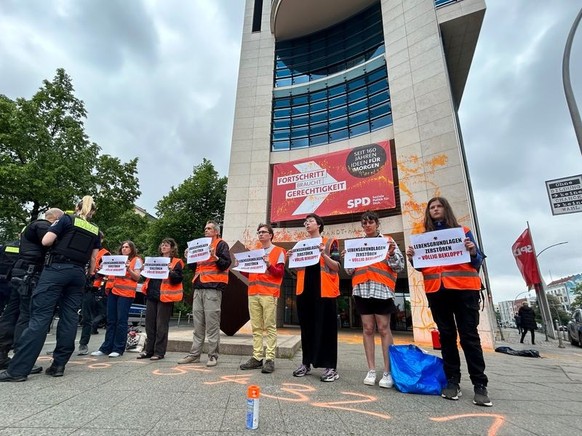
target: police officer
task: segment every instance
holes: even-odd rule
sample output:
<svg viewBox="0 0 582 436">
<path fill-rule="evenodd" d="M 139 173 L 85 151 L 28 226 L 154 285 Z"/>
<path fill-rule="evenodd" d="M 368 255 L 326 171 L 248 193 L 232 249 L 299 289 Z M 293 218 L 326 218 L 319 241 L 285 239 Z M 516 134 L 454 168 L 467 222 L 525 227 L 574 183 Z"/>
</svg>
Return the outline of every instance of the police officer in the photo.
<svg viewBox="0 0 582 436">
<path fill-rule="evenodd" d="M 9 300 L 11 292 L 10 281 L 10 274 L 13 266 L 19 255 L 19 250 L 18 241 L 10 242 L 0 246 L 0 314 L 2 313 Z"/>
<path fill-rule="evenodd" d="M 85 267 L 89 261 L 89 275 L 95 274 L 95 259 L 100 246 L 98 227 L 88 222 L 95 212 L 95 205 L 91 196 L 86 196 L 77 205 L 74 215 L 65 215 L 51 226 L 42 240 L 42 245 L 51 247 L 45 262 L 45 266 L 32 296 L 31 307 L 31 316 L 28 327 L 21 336 L 15 346 L 17 352 L 10 363 L 7 370 L 0 372 L 0 382 L 12 382 L 25 381 L 42 349 L 57 302 L 60 307 L 60 317 L 57 329 L 57 342 L 53 354 L 53 361 L 50 367 L 46 369 L 45 374 L 56 377 L 62 376 L 66 365 L 75 348 L 75 339 L 78 321 L 77 311 L 80 306 L 86 279 Z"/>
<path fill-rule="evenodd" d="M 10 299 L 0 319 L 0 369 L 6 369 L 10 361 L 8 353 L 14 344 L 28 325 L 30 314 L 30 298 L 38 280 L 44 263 L 44 259 L 47 249 L 41 243 L 42 239 L 53 222 L 60 218 L 63 214 L 63 210 L 52 208 L 45 212 L 45 219 L 38 219 L 29 224 L 21 233 L 19 244 L 19 256 L 12 268 L 11 275 L 11 292 Z M 32 375 L 42 371 L 42 367 L 35 365 L 31 371 Z"/>
</svg>

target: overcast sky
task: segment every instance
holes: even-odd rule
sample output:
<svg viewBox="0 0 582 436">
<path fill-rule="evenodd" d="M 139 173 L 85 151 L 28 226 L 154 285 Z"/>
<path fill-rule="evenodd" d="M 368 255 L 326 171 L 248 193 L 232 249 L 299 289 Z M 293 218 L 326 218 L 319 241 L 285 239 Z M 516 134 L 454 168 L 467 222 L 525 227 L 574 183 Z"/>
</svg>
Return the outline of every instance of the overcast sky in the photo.
<svg viewBox="0 0 582 436">
<path fill-rule="evenodd" d="M 86 124 L 87 133 L 105 152 L 126 161 L 139 155 L 140 205 L 154 214 L 156 202 L 191 174 L 193 166 L 208 158 L 222 176 L 227 174 L 245 0 L 90 1 L 86 0 L 0 0 L 0 92 L 11 98 L 30 98 L 46 79 L 53 79 L 56 69 L 63 66 L 74 82 L 76 96 L 84 101 L 89 114 Z M 561 68 L 565 40 L 581 4 L 574 0 L 516 0 L 508 1 L 490 0 L 460 109 L 461 125 L 465 142 L 494 301 L 512 300 L 526 289 L 511 253 L 511 246 L 529 222 L 538 252 L 551 244 L 568 241 L 545 252 L 538 258 L 546 282 L 582 272 L 582 213 L 552 217 L 544 181 L 582 173 L 582 158 L 563 94 Z M 582 30 L 578 31 L 572 50 L 572 79 L 575 94 L 582 108 Z"/>
</svg>

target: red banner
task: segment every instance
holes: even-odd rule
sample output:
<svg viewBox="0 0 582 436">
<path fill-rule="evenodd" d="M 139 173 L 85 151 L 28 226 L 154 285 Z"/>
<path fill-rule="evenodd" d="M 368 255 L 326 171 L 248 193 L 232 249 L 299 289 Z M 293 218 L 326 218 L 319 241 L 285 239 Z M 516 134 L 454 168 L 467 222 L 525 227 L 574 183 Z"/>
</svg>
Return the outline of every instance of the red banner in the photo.
<svg viewBox="0 0 582 436">
<path fill-rule="evenodd" d="M 362 212 L 368 210 L 377 210 L 394 208 L 396 204 L 393 184 L 390 142 L 387 141 L 306 159 L 274 165 L 273 172 L 271 204 L 271 222 L 300 219 L 310 213 L 315 213 L 323 217 L 328 216 Z"/>
<path fill-rule="evenodd" d="M 533 248 L 533 244 L 528 227 L 520 236 L 512 246 L 512 250 L 518 267 L 528 287 L 530 289 L 533 285 L 541 283 L 535 252 Z"/>
</svg>

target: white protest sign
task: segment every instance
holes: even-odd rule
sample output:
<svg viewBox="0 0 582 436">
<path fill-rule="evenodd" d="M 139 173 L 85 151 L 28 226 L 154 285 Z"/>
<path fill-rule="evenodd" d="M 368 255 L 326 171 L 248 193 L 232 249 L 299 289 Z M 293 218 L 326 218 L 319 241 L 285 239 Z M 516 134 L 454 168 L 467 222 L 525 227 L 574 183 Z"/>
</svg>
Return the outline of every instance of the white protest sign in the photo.
<svg viewBox="0 0 582 436">
<path fill-rule="evenodd" d="M 188 264 L 200 262 L 208 260 L 210 257 L 210 246 L 213 238 L 208 237 L 204 237 L 187 242 L 188 246 L 186 259 Z"/>
<path fill-rule="evenodd" d="M 168 278 L 169 274 L 169 269 L 170 257 L 146 257 L 144 262 L 144 266 L 141 275 L 147 278 L 154 279 L 164 279 Z"/>
<path fill-rule="evenodd" d="M 316 238 L 311 238 L 300 241 L 294 246 L 289 257 L 289 268 L 301 268 L 313 265 L 319 262 L 321 253 L 320 254 L 319 245 L 323 242 L 321 237 Z"/>
<path fill-rule="evenodd" d="M 345 240 L 345 248 L 346 252 L 344 258 L 344 268 L 349 268 L 353 269 L 359 267 L 367 266 L 382 261 L 386 258 L 388 250 L 388 241 L 383 237 L 376 237 L 372 238 L 364 238 Z"/>
<path fill-rule="evenodd" d="M 265 249 L 258 249 L 239 253 L 235 253 L 234 255 L 238 262 L 238 266 L 231 269 L 238 271 L 249 273 L 256 273 L 260 274 L 265 273 L 266 269 L 266 264 L 263 258 L 265 254 Z"/>
<path fill-rule="evenodd" d="M 464 241 L 466 237 L 463 229 L 459 227 L 415 235 L 411 235 L 411 243 L 414 250 L 413 264 L 415 268 L 451 265 L 470 262 L 470 254 L 464 245 Z"/>
<path fill-rule="evenodd" d="M 101 268 L 97 273 L 106 276 L 118 276 L 122 277 L 126 275 L 126 264 L 129 256 L 123 255 L 116 255 L 114 256 L 103 256 L 101 262 Z"/>
</svg>

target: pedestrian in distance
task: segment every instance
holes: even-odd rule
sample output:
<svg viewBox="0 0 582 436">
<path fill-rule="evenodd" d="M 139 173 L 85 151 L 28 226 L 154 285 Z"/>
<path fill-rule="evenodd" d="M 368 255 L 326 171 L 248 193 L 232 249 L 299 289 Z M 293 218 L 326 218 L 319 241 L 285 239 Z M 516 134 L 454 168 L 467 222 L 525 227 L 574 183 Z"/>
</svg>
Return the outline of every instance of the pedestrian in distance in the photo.
<svg viewBox="0 0 582 436">
<path fill-rule="evenodd" d="M 522 335 L 521 333 L 520 343 L 524 343 L 525 337 L 528 331 L 531 332 L 531 344 L 535 346 L 535 330 L 537 326 L 535 319 L 535 313 L 533 309 L 529 306 L 527 301 L 523 301 L 522 305 L 518 311 L 518 315 L 521 317 Z"/>
<path fill-rule="evenodd" d="M 368 367 L 368 372 L 364 380 L 364 385 L 376 385 L 375 342 L 375 332 L 377 327 L 381 339 L 383 362 L 383 374 L 379 382 L 379 387 L 390 388 L 394 385 L 390 372 L 389 347 L 394 341 L 390 327 L 391 314 L 398 312 L 394 302 L 397 274 L 404 269 L 404 259 L 402 254 L 392 237 L 388 235 L 382 235 L 379 231 L 379 217 L 375 212 L 367 211 L 361 217 L 361 224 L 367 238 L 384 237 L 388 243 L 388 250 L 386 258 L 382 261 L 371 265 L 354 269 L 346 269 L 347 273 L 352 276 L 353 290 L 352 294 L 356 308 L 361 317 L 363 332 L 363 341 L 365 354 Z M 342 253 L 342 259 L 345 255 L 345 249 Z"/>
<path fill-rule="evenodd" d="M 100 247 L 99 228 L 89 222 L 96 209 L 92 196 L 85 196 L 76 206 L 74 214 L 66 214 L 52 224 L 42 240 L 43 246 L 50 247 L 39 281 L 32 295 L 31 304 L 31 317 L 28 326 L 15 345 L 17 352 L 6 370 L 0 374 L 0 381 L 24 381 L 30 373 L 43 347 L 55 308 L 59 304 L 60 314 L 56 335 L 56 343 L 51 366 L 45 370 L 45 374 L 55 377 L 63 376 L 66 365 L 75 349 L 75 339 L 78 323 L 78 314 L 87 277 L 95 273 L 95 259 Z"/>
<path fill-rule="evenodd" d="M 240 370 L 260 369 L 264 373 L 272 373 L 275 368 L 275 363 L 277 340 L 276 315 L 277 309 L 277 302 L 280 295 L 280 288 L 285 271 L 285 265 L 286 253 L 284 249 L 273 244 L 272 240 L 274 236 L 273 227 L 269 224 L 259 224 L 257 231 L 257 237 L 264 251 L 263 259 L 268 267 L 264 273 L 242 273 L 249 278 L 248 289 L 248 305 L 253 338 L 253 355 L 247 362 L 240 365 Z M 266 349 L 263 353 L 263 338 L 266 332 Z M 263 354 L 266 358 L 263 364 Z"/>
<path fill-rule="evenodd" d="M 457 343 L 458 336 L 464 353 L 471 381 L 474 387 L 474 396 L 473 403 L 480 406 L 492 406 L 487 389 L 488 379 L 485 373 L 485 363 L 478 330 L 481 282 L 478 272 L 484 258 L 477 245 L 469 228 L 462 226 L 465 236 L 464 245 L 470 256 L 470 262 L 453 265 L 416 268 L 423 273 L 425 292 L 432 315 L 440 333 L 441 349 L 444 366 L 444 371 L 448 381 L 446 387 L 442 389 L 441 397 L 451 400 L 457 400 L 461 395 L 460 382 L 461 378 L 460 359 Z M 442 197 L 434 197 L 428 201 L 424 216 L 424 232 L 440 231 L 460 226 L 448 201 Z M 414 248 L 410 245 L 405 253 L 413 266 Z"/>
<path fill-rule="evenodd" d="M 104 341 L 98 350 L 91 355 L 98 356 L 107 355 L 111 358 L 119 357 L 124 354 L 127 341 L 129 312 L 136 295 L 136 291 L 142 265 L 142 260 L 137 254 L 137 250 L 135 245 L 132 241 L 128 240 L 123 242 L 118 252 L 119 255 L 129 256 L 126 262 L 126 272 L 124 276 L 110 276 L 107 282 L 111 284 L 110 292 L 107 301 L 107 327 Z"/>
<path fill-rule="evenodd" d="M 164 358 L 167 350 L 169 325 L 174 303 L 183 299 L 183 271 L 184 263 L 178 254 L 178 246 L 174 238 L 164 238 L 157 249 L 161 257 L 170 257 L 168 278 L 164 279 L 154 279 L 146 278 L 141 291 L 147 296 L 145 321 L 147 339 L 142 353 L 136 359 L 160 360 Z"/>
<path fill-rule="evenodd" d="M 338 379 L 337 364 L 338 331 L 337 322 L 337 298 L 339 294 L 339 280 L 340 256 L 338 243 L 336 239 L 323 236 L 319 246 L 320 256 L 319 260 L 316 264 L 298 269 L 296 283 L 297 309 L 301 331 L 302 355 L 302 363 L 292 374 L 296 377 L 302 377 L 311 373 L 311 366 L 324 369 L 320 378 L 321 382 L 333 382 Z M 324 229 L 324 223 L 321 217 L 315 214 L 308 214 L 305 219 L 304 226 L 310 238 L 319 238 Z"/>
<path fill-rule="evenodd" d="M 520 334 L 521 335 L 523 330 L 522 328 L 522 324 L 521 317 L 518 312 L 515 313 L 514 322 L 515 320 L 516 327 L 518 330 L 518 334 Z"/>
<path fill-rule="evenodd" d="M 219 224 L 214 221 L 208 221 L 204 228 L 204 235 L 211 238 L 210 251 L 210 256 L 208 260 L 191 264 L 194 274 L 192 282 L 193 294 L 193 305 L 192 310 L 194 327 L 192 347 L 189 354 L 177 362 L 179 364 L 199 363 L 204 341 L 208 340 L 208 359 L 206 365 L 211 368 L 217 365 L 219 354 L 222 293 L 226 289 L 229 279 L 229 268 L 231 264 L 230 250 L 228 244 L 220 237 L 221 233 Z"/>
</svg>

